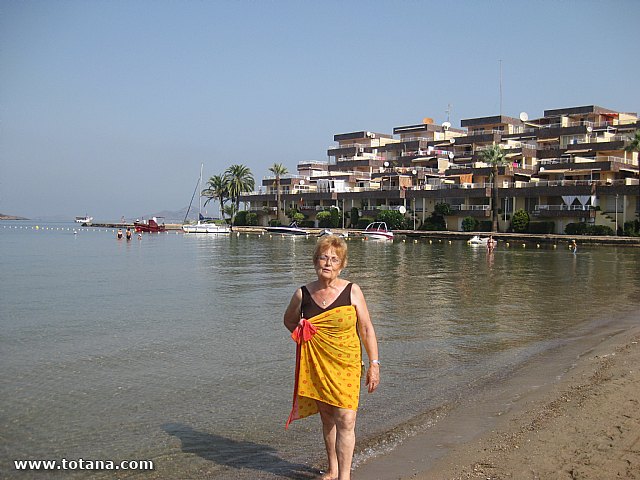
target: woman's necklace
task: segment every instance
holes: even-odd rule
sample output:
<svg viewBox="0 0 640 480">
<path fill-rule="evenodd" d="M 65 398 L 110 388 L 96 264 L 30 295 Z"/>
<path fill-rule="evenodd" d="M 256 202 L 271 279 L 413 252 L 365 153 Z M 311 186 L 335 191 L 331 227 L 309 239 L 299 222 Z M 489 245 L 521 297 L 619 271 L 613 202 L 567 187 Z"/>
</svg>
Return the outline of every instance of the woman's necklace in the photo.
<svg viewBox="0 0 640 480">
<path fill-rule="evenodd" d="M 326 297 L 322 296 L 318 289 L 318 291 L 315 292 L 321 297 L 322 301 L 321 300 L 322 306 L 322 307 L 326 307 L 327 301 Z M 327 287 L 327 288 L 331 289 L 332 288 L 331 286 Z"/>
</svg>

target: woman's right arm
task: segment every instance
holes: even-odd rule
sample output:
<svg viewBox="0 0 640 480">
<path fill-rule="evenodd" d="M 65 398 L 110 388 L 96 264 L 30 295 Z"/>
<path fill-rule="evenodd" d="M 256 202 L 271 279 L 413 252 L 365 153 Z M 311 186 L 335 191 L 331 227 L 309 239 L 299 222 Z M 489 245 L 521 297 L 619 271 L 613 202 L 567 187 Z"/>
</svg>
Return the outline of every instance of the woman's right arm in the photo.
<svg viewBox="0 0 640 480">
<path fill-rule="evenodd" d="M 301 287 L 295 291 L 295 292 L 284 314 L 284 324 L 287 329 L 291 332 L 293 332 L 299 322 L 301 318 L 302 290 Z"/>
</svg>

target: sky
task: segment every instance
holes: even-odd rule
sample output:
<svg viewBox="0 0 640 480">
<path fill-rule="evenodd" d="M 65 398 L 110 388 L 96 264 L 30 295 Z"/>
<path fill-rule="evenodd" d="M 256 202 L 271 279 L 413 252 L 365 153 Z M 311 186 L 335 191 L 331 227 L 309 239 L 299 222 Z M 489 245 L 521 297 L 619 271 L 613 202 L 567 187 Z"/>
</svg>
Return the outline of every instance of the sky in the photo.
<svg viewBox="0 0 640 480">
<path fill-rule="evenodd" d="M 625 112 L 640 112 L 640 66 L 638 62 L 640 2 L 634 0 L 588 1 L 481 1 L 354 0 L 292 1 L 83 0 L 37 1 L 0 0 L 0 213 L 35 218 L 93 215 L 96 222 L 129 219 L 165 210 L 179 210 L 189 204 L 203 162 L 205 178 L 224 172 L 232 163 L 249 166 L 259 186 L 273 163 L 282 163 L 294 174 L 299 161 L 325 160 L 335 134 L 365 130 L 391 134 L 394 127 L 420 123 L 425 116 L 460 127 L 460 119 L 500 114 L 517 117 L 524 110 L 534 119 L 550 109 L 593 104 Z"/>
</svg>

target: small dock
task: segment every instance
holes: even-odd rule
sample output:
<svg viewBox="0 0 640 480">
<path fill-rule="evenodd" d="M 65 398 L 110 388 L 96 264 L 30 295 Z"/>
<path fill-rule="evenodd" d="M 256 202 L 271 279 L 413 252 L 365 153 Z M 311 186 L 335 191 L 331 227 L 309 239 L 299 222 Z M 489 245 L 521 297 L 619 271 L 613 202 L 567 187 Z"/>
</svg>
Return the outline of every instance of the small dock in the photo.
<svg viewBox="0 0 640 480">
<path fill-rule="evenodd" d="M 97 222 L 93 222 L 89 225 L 81 225 L 87 227 L 106 228 L 121 229 L 125 230 L 128 228 L 135 229 L 135 225 L 132 223 L 109 223 Z M 166 231 L 182 231 L 182 224 L 165 224 Z"/>
</svg>

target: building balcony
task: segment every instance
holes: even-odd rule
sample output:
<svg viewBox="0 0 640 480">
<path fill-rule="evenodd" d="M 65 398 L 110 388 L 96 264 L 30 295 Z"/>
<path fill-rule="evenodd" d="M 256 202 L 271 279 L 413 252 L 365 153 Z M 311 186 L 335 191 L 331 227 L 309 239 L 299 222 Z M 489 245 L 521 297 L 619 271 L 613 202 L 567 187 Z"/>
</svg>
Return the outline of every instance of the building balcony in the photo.
<svg viewBox="0 0 640 480">
<path fill-rule="evenodd" d="M 452 216 L 465 216 L 485 218 L 490 216 L 491 210 L 489 205 L 466 205 L 451 205 L 450 207 Z"/>
<path fill-rule="evenodd" d="M 558 205 L 536 205 L 533 212 L 531 212 L 534 216 L 542 218 L 555 217 L 595 218 L 596 212 L 595 207 L 588 205 L 569 205 L 562 204 Z"/>
</svg>

